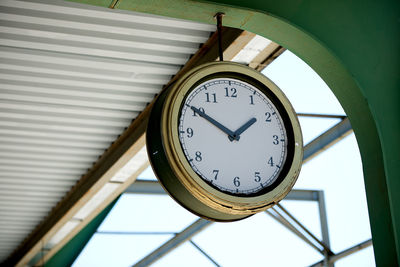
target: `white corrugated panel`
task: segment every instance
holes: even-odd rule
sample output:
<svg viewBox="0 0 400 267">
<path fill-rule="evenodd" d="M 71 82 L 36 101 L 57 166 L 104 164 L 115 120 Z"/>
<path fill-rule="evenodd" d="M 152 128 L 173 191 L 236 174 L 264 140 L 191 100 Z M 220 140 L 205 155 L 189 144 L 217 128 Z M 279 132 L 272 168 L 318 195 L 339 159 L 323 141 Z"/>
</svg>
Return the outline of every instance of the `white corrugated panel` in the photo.
<svg viewBox="0 0 400 267">
<path fill-rule="evenodd" d="M 198 48 L 200 44 L 206 41 L 215 27 L 196 23 L 130 12 L 118 11 L 60 1 L 28 1 L 0 0 L 0 263 L 4 260 L 47 214 L 65 194 L 143 109 Z"/>
</svg>

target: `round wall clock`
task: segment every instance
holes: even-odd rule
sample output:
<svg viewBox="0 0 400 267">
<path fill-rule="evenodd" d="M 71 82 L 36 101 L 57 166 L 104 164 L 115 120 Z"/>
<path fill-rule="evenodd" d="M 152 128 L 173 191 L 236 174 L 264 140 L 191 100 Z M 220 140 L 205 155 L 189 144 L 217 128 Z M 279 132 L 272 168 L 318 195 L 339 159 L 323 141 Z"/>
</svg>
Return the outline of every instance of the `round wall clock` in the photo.
<svg viewBox="0 0 400 267">
<path fill-rule="evenodd" d="M 174 199 L 188 210 L 202 217 L 216 221 L 235 221 L 267 209 L 285 197 L 292 188 L 300 172 L 303 154 L 302 136 L 297 117 L 289 101 L 278 87 L 262 74 L 245 66 L 230 62 L 212 62 L 200 66 L 190 71 L 160 94 L 152 108 L 147 131 L 147 148 L 152 167 L 161 184 Z"/>
</svg>

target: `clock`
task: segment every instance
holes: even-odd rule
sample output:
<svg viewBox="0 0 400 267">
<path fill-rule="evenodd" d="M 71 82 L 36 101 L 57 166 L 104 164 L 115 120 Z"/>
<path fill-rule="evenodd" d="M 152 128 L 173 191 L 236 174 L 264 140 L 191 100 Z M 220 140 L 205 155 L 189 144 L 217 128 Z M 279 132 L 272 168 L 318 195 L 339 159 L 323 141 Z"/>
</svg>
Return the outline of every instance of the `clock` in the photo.
<svg viewBox="0 0 400 267">
<path fill-rule="evenodd" d="M 297 117 L 290 103 L 281 90 L 265 76 L 248 67 L 233 62 L 212 62 L 200 66 L 190 71 L 160 94 L 155 102 L 150 115 L 146 137 L 148 153 L 151 165 L 162 186 L 176 201 L 190 211 L 202 217 L 216 221 L 233 221 L 245 218 L 272 206 L 285 197 L 293 186 L 300 172 L 303 154 L 302 136 Z"/>
</svg>

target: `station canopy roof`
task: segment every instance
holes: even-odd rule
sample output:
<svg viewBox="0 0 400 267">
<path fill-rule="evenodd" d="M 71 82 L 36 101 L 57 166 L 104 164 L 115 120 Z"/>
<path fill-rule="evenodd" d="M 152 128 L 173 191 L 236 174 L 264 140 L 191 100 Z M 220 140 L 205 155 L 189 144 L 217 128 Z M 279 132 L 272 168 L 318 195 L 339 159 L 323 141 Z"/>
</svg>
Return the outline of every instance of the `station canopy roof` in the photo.
<svg viewBox="0 0 400 267">
<path fill-rule="evenodd" d="M 148 165 L 144 139 L 144 134 L 148 113 L 155 96 L 170 82 L 192 67 L 218 58 L 216 26 L 132 12 L 95 7 L 63 1 L 25 0 L 1 0 L 0 6 L 0 261 L 20 265 L 33 265 L 40 260 L 47 261 L 102 210 L 132 184 L 136 178 Z M 246 64 L 258 70 L 262 69 L 285 50 L 281 47 L 266 39 L 247 32 L 223 27 L 224 58 Z"/>
</svg>

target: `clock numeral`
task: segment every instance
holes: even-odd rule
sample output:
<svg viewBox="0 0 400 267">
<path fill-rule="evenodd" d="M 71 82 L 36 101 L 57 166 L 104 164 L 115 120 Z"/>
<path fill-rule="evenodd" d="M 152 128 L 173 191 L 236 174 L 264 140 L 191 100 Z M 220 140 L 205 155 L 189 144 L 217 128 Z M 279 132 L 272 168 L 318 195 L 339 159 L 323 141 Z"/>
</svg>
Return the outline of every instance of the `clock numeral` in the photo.
<svg viewBox="0 0 400 267">
<path fill-rule="evenodd" d="M 225 91 L 226 91 L 225 97 L 231 97 L 236 98 L 237 96 L 237 89 L 235 88 L 230 88 L 230 90 L 229 89 L 228 87 L 225 87 Z M 229 92 L 229 90 L 230 91 L 230 95 Z"/>
<path fill-rule="evenodd" d="M 255 172 L 255 179 L 254 179 L 256 182 L 260 182 L 261 181 L 260 172 Z"/>
<path fill-rule="evenodd" d="M 201 107 L 199 108 L 200 112 L 205 113 L 205 112 L 204 108 Z M 197 117 L 198 113 L 197 115 L 196 111 L 192 110 L 193 112 L 193 116 Z"/>
<path fill-rule="evenodd" d="M 274 165 L 273 159 L 271 156 L 268 161 L 268 163 L 272 168 Z"/>
<path fill-rule="evenodd" d="M 273 143 L 274 145 L 278 145 L 279 143 L 278 136 L 277 135 L 273 135 Z"/>
<path fill-rule="evenodd" d="M 270 112 L 266 112 L 265 114 L 266 116 L 266 120 L 264 121 L 268 122 L 271 122 L 271 113 Z"/>
<path fill-rule="evenodd" d="M 197 162 L 201 162 L 202 160 L 202 155 L 200 151 L 196 151 L 195 155 L 195 159 Z"/>
<path fill-rule="evenodd" d="M 240 178 L 239 177 L 235 177 L 233 180 L 233 184 L 237 187 L 241 186 L 240 185 L 240 179 L 239 181 Z"/>
<path fill-rule="evenodd" d="M 216 181 L 219 173 L 219 170 L 213 170 L 213 174 L 215 175 L 214 178 Z"/>
<path fill-rule="evenodd" d="M 216 93 L 212 93 L 211 95 L 212 101 L 210 101 L 210 95 L 207 91 L 205 94 L 206 94 L 206 102 L 218 103 L 217 102 L 216 97 Z"/>
<path fill-rule="evenodd" d="M 254 105 L 254 99 L 253 95 L 248 96 L 250 97 L 250 105 Z"/>
<path fill-rule="evenodd" d="M 193 137 L 194 132 L 192 128 L 187 128 L 186 133 L 187 133 L 187 137 L 189 138 Z"/>
</svg>

